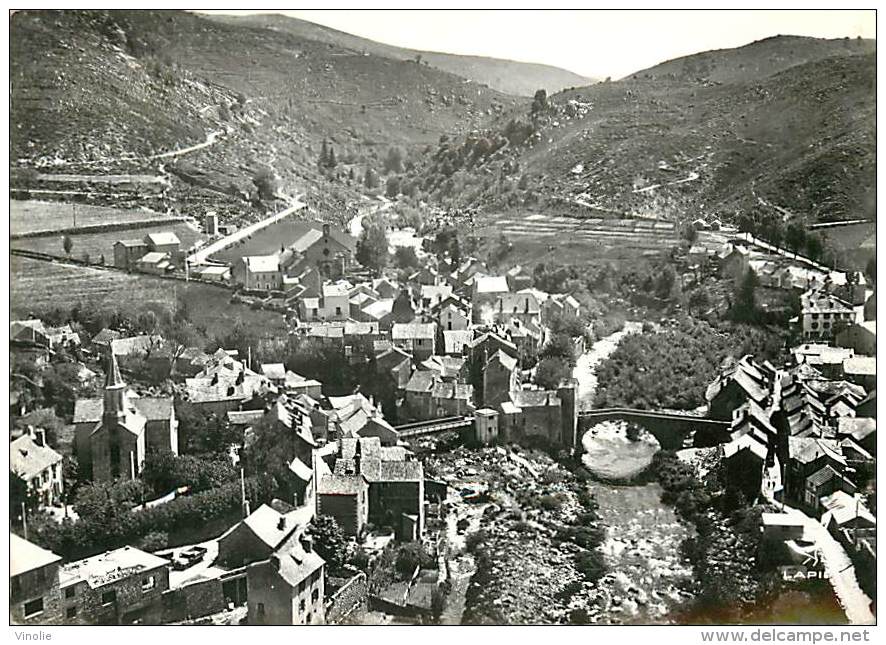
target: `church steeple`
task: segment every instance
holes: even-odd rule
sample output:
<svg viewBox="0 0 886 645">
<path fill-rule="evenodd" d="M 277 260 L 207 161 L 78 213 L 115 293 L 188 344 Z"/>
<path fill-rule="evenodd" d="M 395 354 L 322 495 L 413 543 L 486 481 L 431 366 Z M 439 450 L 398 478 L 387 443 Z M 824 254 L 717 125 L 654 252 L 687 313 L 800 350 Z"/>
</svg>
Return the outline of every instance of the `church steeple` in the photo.
<svg viewBox="0 0 886 645">
<path fill-rule="evenodd" d="M 125 414 L 125 397 L 126 385 L 122 378 L 113 348 L 109 346 L 106 364 L 106 373 L 104 393 L 104 415 L 120 416 Z"/>
</svg>

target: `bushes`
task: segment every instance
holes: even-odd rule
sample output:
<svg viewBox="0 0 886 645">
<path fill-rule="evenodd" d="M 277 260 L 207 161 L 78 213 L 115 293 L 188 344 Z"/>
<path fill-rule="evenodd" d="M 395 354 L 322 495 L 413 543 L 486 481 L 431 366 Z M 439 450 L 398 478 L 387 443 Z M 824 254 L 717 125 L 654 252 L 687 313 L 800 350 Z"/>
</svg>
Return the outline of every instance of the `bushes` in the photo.
<svg viewBox="0 0 886 645">
<path fill-rule="evenodd" d="M 595 396 L 595 406 L 600 407 L 631 407 L 645 409 L 665 408 L 687 410 L 697 408 L 705 403 L 704 391 L 717 375 L 723 359 L 730 355 L 737 356 L 754 353 L 760 360 L 777 358 L 783 347 L 783 339 L 779 333 L 743 325 L 725 325 L 720 328 L 715 328 L 706 323 L 684 319 L 676 327 L 649 334 L 631 335 L 623 339 L 618 348 L 598 367 L 599 386 Z"/>
<path fill-rule="evenodd" d="M 236 512 L 241 506 L 240 482 L 232 482 L 222 486 L 168 502 L 159 506 L 133 511 L 125 500 L 133 501 L 135 483 L 127 483 L 122 486 L 92 485 L 78 496 L 77 512 L 83 511 L 79 520 L 57 523 L 52 519 L 37 524 L 29 531 L 32 541 L 68 559 L 79 559 L 129 544 L 135 544 L 152 533 L 171 533 L 191 527 L 202 526 Z M 269 500 L 273 489 L 271 480 L 264 476 L 246 479 L 246 495 L 253 508 Z"/>
<path fill-rule="evenodd" d="M 604 557 L 599 551 L 584 551 L 577 556 L 576 563 L 578 569 L 584 576 L 588 582 L 597 582 L 606 572 L 606 566 Z"/>
</svg>

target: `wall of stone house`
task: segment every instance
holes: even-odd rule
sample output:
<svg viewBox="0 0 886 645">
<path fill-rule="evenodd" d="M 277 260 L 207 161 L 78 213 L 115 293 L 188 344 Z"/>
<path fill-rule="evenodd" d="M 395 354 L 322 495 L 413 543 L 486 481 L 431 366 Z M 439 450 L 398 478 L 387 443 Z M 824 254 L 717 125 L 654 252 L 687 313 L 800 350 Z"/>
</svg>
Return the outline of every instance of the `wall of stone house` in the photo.
<svg viewBox="0 0 886 645">
<path fill-rule="evenodd" d="M 64 591 L 62 591 L 63 616 L 69 607 L 77 607 L 77 615 L 73 618 L 63 620 L 67 624 L 92 625 L 104 625 L 125 624 L 130 621 L 124 616 L 137 612 L 140 624 L 161 624 L 163 616 L 163 604 L 162 595 L 169 589 L 168 566 L 163 566 L 136 574 L 114 582 L 92 589 L 85 583 L 76 584 L 76 594 L 71 598 L 64 597 Z M 108 605 L 102 605 L 102 595 L 111 590 L 116 591 L 116 601 Z M 142 589 L 142 581 L 149 576 L 155 576 L 155 586 L 147 592 Z"/>
<path fill-rule="evenodd" d="M 225 610 L 227 606 L 222 588 L 222 578 L 213 578 L 204 580 L 165 592 L 162 597 L 163 613 L 163 623 L 165 624 L 203 617 Z"/>
<path fill-rule="evenodd" d="M 59 567 L 56 562 L 39 570 L 31 571 L 16 577 L 17 582 L 14 587 L 10 580 L 10 624 L 19 625 L 48 625 L 64 623 L 59 590 Z M 25 618 L 24 604 L 43 597 L 43 612 L 31 618 Z"/>
<path fill-rule="evenodd" d="M 318 515 L 329 515 L 335 518 L 347 536 L 353 536 L 358 534 L 365 522 L 362 506 L 357 495 L 330 495 L 318 494 Z"/>
<path fill-rule="evenodd" d="M 337 591 L 331 597 L 327 602 L 325 612 L 327 624 L 339 624 L 354 611 L 366 604 L 368 595 L 367 577 L 362 571 L 351 578 Z"/>
</svg>

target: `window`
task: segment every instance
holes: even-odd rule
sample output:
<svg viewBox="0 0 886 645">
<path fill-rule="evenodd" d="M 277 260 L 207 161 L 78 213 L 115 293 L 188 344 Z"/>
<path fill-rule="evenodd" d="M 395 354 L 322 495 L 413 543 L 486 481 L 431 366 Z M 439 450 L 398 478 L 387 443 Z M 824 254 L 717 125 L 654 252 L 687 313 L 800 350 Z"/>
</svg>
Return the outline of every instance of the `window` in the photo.
<svg viewBox="0 0 886 645">
<path fill-rule="evenodd" d="M 336 316 L 340 316 L 341 314 L 341 307 L 337 306 L 335 309 Z"/>
<path fill-rule="evenodd" d="M 149 591 L 156 586 L 156 581 L 154 576 L 148 576 L 142 580 L 142 591 L 145 592 Z"/>
<path fill-rule="evenodd" d="M 116 602 L 116 590 L 110 590 L 102 593 L 101 597 L 101 601 L 102 605 L 108 605 Z"/>
<path fill-rule="evenodd" d="M 76 606 L 71 606 L 66 609 L 66 617 L 69 619 L 76 617 L 78 611 Z"/>
<path fill-rule="evenodd" d="M 299 613 L 303 613 L 306 609 L 306 605 L 305 600 L 301 599 L 299 603 Z"/>
<path fill-rule="evenodd" d="M 44 609 L 43 597 L 30 601 L 24 604 L 24 614 L 26 618 L 33 617 L 42 613 Z"/>
<path fill-rule="evenodd" d="M 305 619 L 306 624 L 310 624 L 312 621 L 312 613 L 309 612 L 306 617 L 306 621 Z"/>
<path fill-rule="evenodd" d="M 318 601 L 319 597 L 319 590 L 315 588 L 312 592 L 311 599 L 312 603 L 316 603 Z"/>
<path fill-rule="evenodd" d="M 324 248 L 322 252 L 324 256 L 328 256 L 330 253 L 329 249 L 328 248 Z"/>
<path fill-rule="evenodd" d="M 811 315 L 814 320 L 819 318 L 819 314 L 817 313 L 812 313 Z"/>
<path fill-rule="evenodd" d="M 71 586 L 65 589 L 65 598 L 74 598 L 76 595 L 76 587 Z"/>
<path fill-rule="evenodd" d="M 257 608 L 257 615 L 262 618 L 265 614 L 265 608 L 264 603 L 258 603 Z"/>
</svg>

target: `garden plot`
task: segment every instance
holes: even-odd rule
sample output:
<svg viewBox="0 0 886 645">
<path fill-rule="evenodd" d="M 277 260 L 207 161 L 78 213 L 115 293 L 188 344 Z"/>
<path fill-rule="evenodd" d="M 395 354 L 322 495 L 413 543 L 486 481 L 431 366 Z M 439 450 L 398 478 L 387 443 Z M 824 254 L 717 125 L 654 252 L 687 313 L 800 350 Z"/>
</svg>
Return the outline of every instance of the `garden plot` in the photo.
<svg viewBox="0 0 886 645">
<path fill-rule="evenodd" d="M 17 235 L 41 232 L 50 232 L 85 227 L 106 225 L 139 224 L 150 221 L 161 223 L 171 218 L 163 214 L 144 209 L 122 209 L 82 204 L 72 204 L 53 202 L 10 200 L 10 235 Z"/>
</svg>

